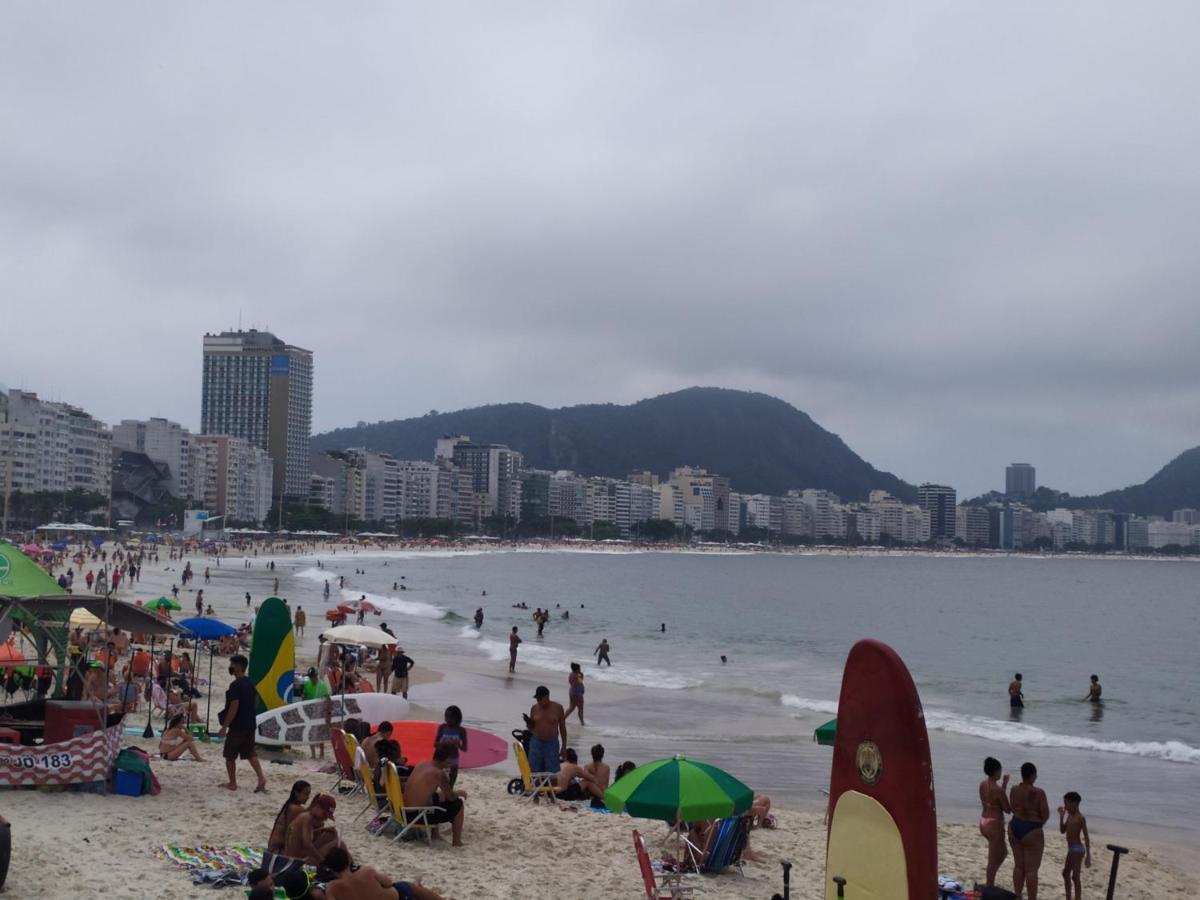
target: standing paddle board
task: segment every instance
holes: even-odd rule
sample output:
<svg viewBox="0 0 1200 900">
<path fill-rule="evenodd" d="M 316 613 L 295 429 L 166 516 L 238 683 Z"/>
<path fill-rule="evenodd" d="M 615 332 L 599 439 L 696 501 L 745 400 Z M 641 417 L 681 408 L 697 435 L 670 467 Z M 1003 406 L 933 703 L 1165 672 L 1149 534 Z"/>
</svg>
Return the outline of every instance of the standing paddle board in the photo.
<svg viewBox="0 0 1200 900">
<path fill-rule="evenodd" d="M 256 707 L 257 714 L 293 703 L 295 648 L 291 614 L 285 602 L 277 597 L 270 597 L 263 602 L 255 619 L 249 655 L 248 677 L 255 685 L 258 697 Z"/>
<path fill-rule="evenodd" d="M 400 719 L 408 714 L 409 702 L 401 697 L 378 693 L 325 696 L 273 709 L 257 716 L 257 742 L 266 745 L 319 744 L 330 740 L 329 725 L 338 726 L 348 718 L 355 718 L 374 724 L 387 720 Z"/>
<path fill-rule="evenodd" d="M 840 696 L 830 784 L 825 899 L 837 898 L 836 875 L 846 879 L 845 896 L 863 900 L 931 900 L 937 896 L 937 840 L 934 789 L 928 737 L 919 696 L 906 666 L 889 646 L 874 640 L 861 640 L 851 650 L 846 662 Z"/>
<path fill-rule="evenodd" d="M 407 765 L 415 765 L 432 759 L 434 748 L 434 738 L 441 722 L 393 721 L 393 739 L 399 742 L 402 754 L 407 760 Z M 508 757 L 508 745 L 506 741 L 494 735 L 472 728 L 466 728 L 468 749 L 460 751 L 459 769 L 479 768 L 502 762 Z"/>
</svg>

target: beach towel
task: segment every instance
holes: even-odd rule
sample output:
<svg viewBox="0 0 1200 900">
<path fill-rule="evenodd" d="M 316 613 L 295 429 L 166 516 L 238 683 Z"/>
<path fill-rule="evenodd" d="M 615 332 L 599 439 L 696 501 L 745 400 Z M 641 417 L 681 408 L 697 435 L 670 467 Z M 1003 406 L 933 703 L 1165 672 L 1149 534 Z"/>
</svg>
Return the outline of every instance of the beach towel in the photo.
<svg viewBox="0 0 1200 900">
<path fill-rule="evenodd" d="M 223 871 L 233 870 L 242 873 L 260 867 L 262 860 L 262 852 L 249 847 L 184 846 L 164 845 L 156 848 L 155 853 L 160 857 L 190 870 L 209 869 Z"/>
</svg>

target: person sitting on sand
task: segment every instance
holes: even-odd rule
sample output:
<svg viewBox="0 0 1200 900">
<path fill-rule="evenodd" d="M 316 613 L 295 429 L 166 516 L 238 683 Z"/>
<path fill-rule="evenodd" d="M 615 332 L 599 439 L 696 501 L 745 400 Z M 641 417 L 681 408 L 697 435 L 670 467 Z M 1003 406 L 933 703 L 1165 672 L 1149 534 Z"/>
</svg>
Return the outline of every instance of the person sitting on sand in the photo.
<svg viewBox="0 0 1200 900">
<path fill-rule="evenodd" d="M 328 852 L 323 861 L 323 867 L 331 877 L 327 881 L 325 894 L 328 900 L 442 900 L 441 896 L 419 884 L 403 881 L 392 882 L 370 866 L 362 866 L 352 871 L 348 854 L 336 848 Z"/>
<path fill-rule="evenodd" d="M 558 799 L 569 801 L 579 801 L 603 797 L 603 790 L 597 786 L 594 776 L 578 764 L 578 757 L 574 748 L 567 748 L 564 754 L 565 759 L 560 767 L 555 784 L 555 794 Z"/>
<path fill-rule="evenodd" d="M 631 772 L 636 768 L 636 764 L 627 760 L 620 764 L 616 770 L 613 779 L 614 783 Z"/>
<path fill-rule="evenodd" d="M 286 830 L 284 855 L 294 859 L 302 859 L 307 865 L 319 865 L 328 851 L 336 847 L 345 848 L 332 822 L 336 808 L 336 800 L 328 794 L 319 794 L 305 811 L 296 816 Z"/>
<path fill-rule="evenodd" d="M 610 767 L 604 762 L 605 748 L 600 743 L 591 748 L 592 761 L 584 767 L 586 772 L 592 776 L 593 783 L 599 788 L 599 804 L 603 805 L 603 794 L 610 784 Z M 593 806 L 598 805 L 595 800 Z"/>
<path fill-rule="evenodd" d="M 177 714 L 169 721 L 166 729 L 160 737 L 159 750 L 163 759 L 171 761 L 177 760 L 186 752 L 190 752 L 195 761 L 204 761 L 201 756 L 190 733 L 184 724 L 184 716 Z"/>
<path fill-rule="evenodd" d="M 980 833 L 988 841 L 988 857 L 986 869 L 986 886 L 994 886 L 997 871 L 1007 855 L 1004 814 L 1012 812 L 1007 796 L 1009 777 L 1006 773 L 1001 780 L 1002 763 L 992 757 L 987 757 L 984 762 L 985 779 L 979 784 L 979 793 L 982 809 L 979 824 Z"/>
<path fill-rule="evenodd" d="M 310 877 L 303 869 L 289 868 L 274 874 L 267 868 L 259 868 L 249 872 L 246 877 L 246 884 L 250 891 L 246 900 L 276 900 L 276 888 L 282 889 L 288 900 L 325 900 L 326 895 L 324 891 L 312 883 Z"/>
<path fill-rule="evenodd" d="M 465 791 L 455 790 L 450 786 L 446 770 L 450 756 L 455 750 L 444 742 L 435 747 L 432 760 L 419 763 L 408 777 L 405 792 L 406 805 L 414 807 L 429 806 L 439 807 L 441 811 L 429 814 L 427 821 L 432 825 L 451 822 L 453 846 L 462 846 L 461 837 L 464 819 L 464 800 L 467 795 Z"/>
<path fill-rule="evenodd" d="M 295 819 L 304 812 L 305 806 L 309 801 L 311 793 L 311 786 L 307 781 L 299 780 L 294 783 L 287 798 L 276 817 L 267 844 L 267 849 L 271 852 L 277 854 L 283 853 L 286 845 L 287 830 Z"/>
</svg>

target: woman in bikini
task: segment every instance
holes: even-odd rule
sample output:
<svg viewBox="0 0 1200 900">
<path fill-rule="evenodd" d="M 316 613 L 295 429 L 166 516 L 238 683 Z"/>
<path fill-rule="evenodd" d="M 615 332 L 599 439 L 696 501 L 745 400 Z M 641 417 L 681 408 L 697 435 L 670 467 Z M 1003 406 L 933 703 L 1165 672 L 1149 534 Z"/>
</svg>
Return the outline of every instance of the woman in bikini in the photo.
<svg viewBox="0 0 1200 900">
<path fill-rule="evenodd" d="M 568 679 L 570 704 L 564 715 L 564 720 L 570 717 L 571 712 L 577 710 L 581 726 L 585 725 L 584 718 L 584 695 L 585 691 L 583 674 L 578 663 L 572 662 L 570 665 L 571 671 Z"/>
<path fill-rule="evenodd" d="M 985 779 L 979 784 L 979 793 L 982 809 L 979 825 L 980 833 L 988 841 L 988 855 L 985 885 L 993 887 L 996 874 L 1007 855 L 1004 814 L 1012 812 L 1007 796 L 1009 777 L 1006 773 L 1001 779 L 1002 765 L 996 758 L 987 757 L 984 762 Z"/>
<path fill-rule="evenodd" d="M 1044 850 L 1044 837 L 1043 826 L 1049 819 L 1048 801 L 1044 792 L 1035 786 L 1037 771 L 1033 763 L 1027 762 L 1021 766 L 1022 782 L 1011 789 L 1010 798 L 1012 817 L 1009 824 L 1009 837 L 1014 859 L 1013 879 L 1016 896 L 1020 900 L 1023 891 L 1027 891 L 1028 900 L 1037 900 L 1038 886 L 1038 874 Z"/>
<path fill-rule="evenodd" d="M 308 782 L 301 780 L 294 783 L 288 797 L 275 819 L 269 838 L 267 848 L 270 852 L 278 854 L 283 853 L 286 841 L 287 830 L 293 821 L 307 806 L 311 792 L 311 787 Z"/>
<path fill-rule="evenodd" d="M 168 726 L 160 738 L 159 748 L 162 758 L 171 761 L 179 759 L 185 752 L 190 752 L 194 759 L 198 761 L 203 761 L 190 734 L 184 724 L 184 715 L 177 714 L 169 721 Z"/>
</svg>

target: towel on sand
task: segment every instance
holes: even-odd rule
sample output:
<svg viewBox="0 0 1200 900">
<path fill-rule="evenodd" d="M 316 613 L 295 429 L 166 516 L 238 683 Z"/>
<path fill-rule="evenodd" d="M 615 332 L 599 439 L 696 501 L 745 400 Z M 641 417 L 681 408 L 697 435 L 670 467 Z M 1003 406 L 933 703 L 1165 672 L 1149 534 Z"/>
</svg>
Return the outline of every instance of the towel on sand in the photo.
<svg viewBox="0 0 1200 900">
<path fill-rule="evenodd" d="M 261 866 L 262 852 L 249 847 L 228 847 L 204 846 L 184 847 L 164 844 L 155 851 L 158 856 L 188 869 L 197 869 L 202 868 L 224 870 L 236 870 L 243 873 Z"/>
</svg>

